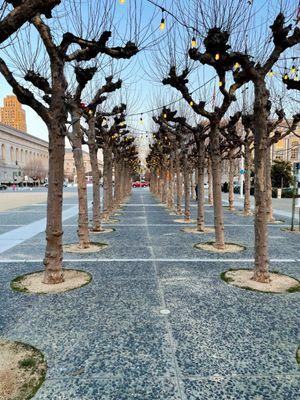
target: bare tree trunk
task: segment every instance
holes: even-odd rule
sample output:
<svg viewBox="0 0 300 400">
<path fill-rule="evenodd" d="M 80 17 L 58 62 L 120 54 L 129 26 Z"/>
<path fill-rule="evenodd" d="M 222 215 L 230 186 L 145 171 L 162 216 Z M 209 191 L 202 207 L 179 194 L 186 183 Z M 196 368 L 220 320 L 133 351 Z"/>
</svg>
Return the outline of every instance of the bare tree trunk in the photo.
<svg viewBox="0 0 300 400">
<path fill-rule="evenodd" d="M 60 125 L 58 121 L 53 120 L 53 123 L 48 125 L 49 135 L 49 164 L 48 187 L 47 207 L 46 248 L 43 262 L 45 267 L 43 282 L 49 284 L 55 284 L 63 282 L 62 263 L 63 258 L 62 239 L 63 232 L 62 229 L 62 215 L 63 193 L 64 169 L 65 139 L 65 125 Z"/>
<path fill-rule="evenodd" d="M 205 210 L 204 206 L 205 200 L 204 183 L 205 163 L 205 144 L 203 140 L 202 140 L 197 143 L 198 151 L 198 169 L 197 173 L 198 197 L 197 201 L 198 203 L 197 226 L 197 230 L 203 232 L 204 232 L 205 228 Z"/>
<path fill-rule="evenodd" d="M 82 145 L 82 133 L 80 120 L 81 116 L 81 113 L 77 111 L 72 111 L 72 132 L 68 133 L 68 137 L 72 145 L 73 156 L 77 175 L 78 208 L 78 230 L 77 230 L 80 248 L 88 248 L 90 245 L 89 235 L 88 218 L 87 184 L 85 174 L 85 168 L 83 160 Z"/>
<path fill-rule="evenodd" d="M 251 215 L 251 207 L 250 194 L 251 186 L 250 182 L 251 176 L 251 154 L 250 145 L 247 141 L 244 146 L 245 152 L 245 156 L 244 160 L 245 166 L 245 176 L 244 187 L 245 191 L 244 200 L 244 215 L 247 216 Z"/>
<path fill-rule="evenodd" d="M 194 175 L 193 168 L 190 173 L 190 180 L 191 194 L 191 198 L 192 200 L 196 200 L 195 190 L 195 186 Z"/>
<path fill-rule="evenodd" d="M 214 219 L 215 235 L 215 244 L 214 244 L 217 249 L 225 249 L 224 224 L 224 220 L 222 203 L 221 180 L 221 164 L 220 141 L 219 129 L 215 125 L 211 124 L 210 139 L 210 144 L 212 168 L 213 188 Z"/>
<path fill-rule="evenodd" d="M 120 164 L 118 161 L 116 156 L 115 155 L 114 162 L 114 176 L 115 180 L 114 189 L 114 204 L 115 208 L 118 208 L 120 204 L 120 186 L 121 182 L 120 177 Z"/>
<path fill-rule="evenodd" d="M 254 82 L 255 90 L 254 115 L 254 143 L 255 155 L 254 159 L 255 171 L 255 219 L 254 223 L 255 231 L 255 266 L 253 279 L 260 282 L 269 282 L 270 278 L 269 271 L 268 237 L 267 226 L 266 191 L 267 193 L 266 176 L 266 161 L 268 141 L 268 137 L 267 122 L 269 114 L 268 109 L 269 92 L 263 79 Z"/>
<path fill-rule="evenodd" d="M 165 167 L 162 168 L 161 177 L 161 201 L 162 203 L 166 203 L 166 199 L 167 195 L 166 190 L 166 171 Z"/>
<path fill-rule="evenodd" d="M 73 140 L 72 144 L 73 148 L 73 154 L 76 171 L 77 175 L 78 207 L 78 230 L 79 248 L 88 248 L 90 245 L 89 235 L 88 218 L 87 188 L 83 158 L 81 143 L 81 140 Z"/>
<path fill-rule="evenodd" d="M 234 211 L 234 175 L 235 171 L 234 154 L 234 150 L 232 149 L 230 149 L 229 154 L 229 191 L 228 195 L 229 203 L 229 209 L 230 211 Z"/>
<path fill-rule="evenodd" d="M 113 210 L 114 205 L 113 202 L 113 168 L 112 151 L 110 147 L 108 150 L 108 155 L 107 159 L 108 163 L 108 212 L 110 215 Z"/>
<path fill-rule="evenodd" d="M 266 174 L 267 194 L 267 222 L 271 223 L 275 221 L 273 213 L 272 196 L 272 189 L 271 168 L 271 148 L 272 147 L 268 146 L 266 156 Z"/>
<path fill-rule="evenodd" d="M 173 164 L 173 159 L 171 155 L 170 159 L 169 170 L 169 208 L 172 209 L 173 209 L 174 204 L 173 191 L 173 186 L 174 188 L 173 181 L 174 177 Z"/>
<path fill-rule="evenodd" d="M 212 174 L 212 170 L 211 159 L 209 155 L 207 162 L 207 167 L 208 185 L 208 203 L 211 205 L 213 205 L 213 191 Z"/>
<path fill-rule="evenodd" d="M 103 220 L 107 220 L 109 216 L 109 212 L 108 209 L 109 205 L 108 188 L 108 151 L 107 146 L 103 146 L 103 203 L 102 218 Z"/>
<path fill-rule="evenodd" d="M 188 167 L 188 160 L 186 155 L 184 155 L 183 164 L 184 185 L 185 207 L 185 211 L 184 215 L 185 217 L 185 221 L 188 222 L 190 221 L 190 177 Z"/>
<path fill-rule="evenodd" d="M 162 168 L 161 168 L 158 173 L 159 175 L 158 179 L 157 180 L 157 195 L 158 199 L 160 199 L 161 201 L 162 195 L 161 191 L 162 187 L 161 182 Z"/>
<path fill-rule="evenodd" d="M 177 197 L 177 214 L 180 215 L 182 214 L 182 182 L 181 177 L 180 162 L 178 153 L 176 151 L 176 156 L 175 160 L 176 166 L 176 179 Z"/>
<path fill-rule="evenodd" d="M 100 186 L 100 173 L 98 163 L 97 152 L 98 154 L 98 148 L 96 144 L 95 131 L 95 121 L 93 116 L 89 121 L 88 141 L 89 151 L 92 172 L 93 186 L 93 225 L 92 230 L 95 232 L 101 232 L 101 207 Z"/>
</svg>

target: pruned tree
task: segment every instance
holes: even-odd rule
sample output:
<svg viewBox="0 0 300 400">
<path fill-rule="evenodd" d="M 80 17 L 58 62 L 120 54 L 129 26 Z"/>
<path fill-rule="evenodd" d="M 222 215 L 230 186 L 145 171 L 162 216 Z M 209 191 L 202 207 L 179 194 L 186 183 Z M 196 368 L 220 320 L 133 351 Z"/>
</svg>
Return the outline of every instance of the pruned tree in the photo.
<svg viewBox="0 0 300 400">
<path fill-rule="evenodd" d="M 51 18 L 51 11 L 56 5 L 60 4 L 61 0 L 5 0 L 1 8 L 0 21 L 0 43 L 3 43 L 5 41 L 28 21 L 29 22 L 32 18 L 38 14 L 44 14 L 46 18 Z M 7 10 L 7 5 L 10 4 L 14 8 L 11 10 Z"/>
<path fill-rule="evenodd" d="M 28 70 L 24 78 L 43 94 L 43 101 L 38 100 L 31 90 L 20 83 L 9 68 L 4 59 L 0 59 L 0 71 L 12 88 L 19 101 L 33 108 L 43 120 L 47 126 L 49 134 L 49 184 L 47 207 L 47 218 L 46 237 L 47 243 L 44 261 L 45 269 L 44 282 L 50 284 L 59 283 L 63 281 L 62 261 L 63 257 L 62 246 L 62 206 L 64 170 L 63 166 L 64 160 L 66 125 L 68 118 L 68 106 L 66 100 L 68 93 L 68 83 L 66 73 L 66 65 L 72 62 L 87 62 L 96 58 L 99 54 L 114 58 L 130 58 L 138 52 L 137 46 L 129 41 L 124 46 L 109 47 L 108 42 L 111 36 L 111 31 L 104 31 L 97 38 L 87 39 L 77 36 L 70 32 L 62 32 L 62 38 L 59 43 L 50 25 L 38 14 L 31 20 L 42 42 L 49 61 L 50 74 L 48 78 L 33 69 Z M 92 28 L 89 34 L 93 34 Z"/>
</svg>

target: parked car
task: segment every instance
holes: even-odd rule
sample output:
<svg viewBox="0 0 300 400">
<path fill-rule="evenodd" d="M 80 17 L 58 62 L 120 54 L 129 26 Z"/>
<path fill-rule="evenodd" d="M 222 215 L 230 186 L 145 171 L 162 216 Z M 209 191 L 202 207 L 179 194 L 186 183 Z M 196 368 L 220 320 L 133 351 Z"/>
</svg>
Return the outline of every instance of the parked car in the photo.
<svg viewBox="0 0 300 400">
<path fill-rule="evenodd" d="M 68 187 L 68 185 L 65 181 L 63 184 L 63 187 Z M 47 182 L 42 185 L 44 187 L 48 187 L 48 182 Z"/>
<path fill-rule="evenodd" d="M 3 184 L 0 184 L 0 190 L 6 190 L 7 188 L 7 186 Z"/>
<path fill-rule="evenodd" d="M 142 187 L 142 188 L 147 187 L 149 186 L 149 182 L 145 181 L 136 181 L 132 183 L 132 186 L 133 188 Z"/>
</svg>

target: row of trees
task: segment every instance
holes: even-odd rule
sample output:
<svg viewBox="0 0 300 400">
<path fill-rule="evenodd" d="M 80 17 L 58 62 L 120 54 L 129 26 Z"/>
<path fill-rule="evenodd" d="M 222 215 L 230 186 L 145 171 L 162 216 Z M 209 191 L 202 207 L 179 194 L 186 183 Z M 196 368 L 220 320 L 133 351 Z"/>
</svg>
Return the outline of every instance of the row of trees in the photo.
<svg viewBox="0 0 300 400">
<path fill-rule="evenodd" d="M 221 187 L 221 161 L 227 157 L 230 168 L 229 179 L 229 205 L 233 209 L 233 161 L 243 153 L 245 158 L 245 215 L 250 214 L 250 170 L 252 147 L 254 152 L 255 190 L 255 265 L 254 280 L 269 282 L 269 262 L 267 234 L 267 222 L 272 220 L 270 167 L 270 146 L 294 130 L 300 119 L 297 112 L 283 134 L 278 128 L 286 118 L 283 107 L 276 107 L 276 119 L 270 116 L 275 104 L 267 83 L 269 77 L 284 55 L 300 44 L 300 29 L 292 24 L 286 25 L 285 15 L 291 18 L 289 7 L 293 1 L 280 2 L 280 11 L 272 22 L 270 34 L 259 38 L 248 32 L 255 32 L 256 27 L 249 24 L 255 19 L 251 12 L 252 3 L 233 0 L 222 2 L 214 0 L 194 1 L 175 1 L 171 12 L 158 6 L 176 22 L 163 38 L 167 40 L 154 54 L 159 54 L 157 72 L 168 69 L 162 84 L 178 92 L 187 105 L 189 112 L 179 113 L 166 107 L 154 121 L 160 126 L 148 160 L 152 173 L 153 186 L 170 207 L 174 202 L 173 178 L 176 177 L 176 211 L 181 212 L 181 181 L 183 176 L 185 191 L 185 217 L 189 220 L 190 169 L 196 167 L 198 186 L 198 230 L 204 230 L 204 169 L 207 168 L 210 185 L 209 198 L 214 207 L 216 248 L 224 249 L 225 242 Z M 138 166 L 137 151 L 127 130 L 125 121 L 126 107 L 120 100 L 115 106 L 108 106 L 106 102 L 109 93 L 121 89 L 122 83 L 111 61 L 132 59 L 139 51 L 137 44 L 139 32 L 143 32 L 143 40 L 150 36 L 153 49 L 157 43 L 147 29 L 140 29 L 140 10 L 135 2 L 133 7 L 129 4 L 126 26 L 116 30 L 114 2 L 106 0 L 100 3 L 89 0 L 84 4 L 75 1 L 17 0 L 4 2 L 0 23 L 1 30 L 0 43 L 12 38 L 2 49 L 0 71 L 20 101 L 33 109 L 46 124 L 49 134 L 49 181 L 46 238 L 47 243 L 44 261 L 46 271 L 44 281 L 49 284 L 63 282 L 62 265 L 62 203 L 64 171 L 65 136 L 71 142 L 78 179 L 79 214 L 78 219 L 78 239 L 80 248 L 88 248 L 90 244 L 87 211 L 87 194 L 81 145 L 88 144 L 93 173 L 93 230 L 101 231 L 99 181 L 97 150 L 102 147 L 104 155 L 104 188 L 103 217 L 106 221 L 128 192 L 129 175 Z M 197 75 L 200 65 L 213 71 L 219 80 L 219 93 L 213 93 L 212 102 L 207 97 L 199 101 L 188 82 Z M 242 88 L 253 92 L 252 108 L 246 110 L 238 107 L 232 112 Z M 128 32 L 137 40 L 110 46 L 112 26 L 116 35 L 121 38 Z M 292 67 L 293 74 L 284 73 L 283 81 L 288 90 L 300 89 Z M 181 47 L 177 52 L 178 38 L 187 40 L 186 31 L 191 47 L 188 52 Z M 17 37 L 13 35 L 26 21 L 30 22 Z M 103 74 L 108 64 L 112 74 Z M 112 189 L 113 174 L 117 185 Z M 201 38 L 201 47 L 196 43 Z M 178 59 L 183 54 L 185 61 Z M 221 103 L 216 106 L 216 97 Z M 119 64 L 119 72 L 124 67 Z M 194 36 L 190 38 L 191 28 Z"/>
<path fill-rule="evenodd" d="M 255 265 L 253 279 L 260 282 L 269 282 L 268 222 L 273 221 L 272 206 L 271 164 L 270 149 L 272 145 L 295 130 L 300 120 L 300 114 L 296 113 L 292 119 L 288 121 L 283 108 L 276 108 L 276 118 L 270 114 L 274 106 L 268 85 L 268 81 L 276 65 L 287 51 L 300 45 L 300 30 L 297 26 L 287 25 L 283 11 L 279 12 L 270 27 L 272 35 L 262 42 L 267 42 L 263 56 L 258 51 L 250 55 L 246 45 L 244 51 L 240 41 L 232 31 L 232 24 L 236 23 L 235 18 L 242 20 L 241 12 L 245 14 L 244 5 L 231 1 L 231 15 L 225 10 L 217 10 L 217 2 L 207 0 L 206 7 L 210 6 L 215 24 L 221 12 L 224 19 L 220 24 L 207 27 L 207 33 L 203 40 L 204 50 L 195 46 L 195 37 L 188 53 L 189 58 L 193 63 L 193 67 L 186 67 L 181 73 L 177 66 L 180 64 L 175 52 L 169 60 L 169 71 L 162 83 L 177 90 L 185 101 L 190 111 L 164 108 L 159 116 L 153 119 L 159 125 L 148 158 L 148 165 L 152 172 L 152 189 L 172 209 L 174 202 L 174 191 L 173 182 L 175 176 L 177 200 L 176 212 L 181 213 L 181 180 L 183 176 L 185 199 L 185 219 L 190 220 L 190 176 L 193 170 L 197 171 L 198 197 L 198 208 L 197 229 L 204 232 L 204 172 L 206 167 L 210 183 L 209 201 L 213 203 L 214 209 L 215 240 L 214 245 L 217 249 L 224 249 L 226 244 L 225 238 L 221 186 L 221 164 L 223 159 L 229 159 L 229 208 L 233 210 L 234 192 L 234 160 L 243 154 L 245 158 L 245 194 L 244 215 L 250 215 L 250 175 L 253 151 L 255 182 L 255 214 L 254 219 L 255 241 Z M 219 80 L 220 105 L 210 106 L 206 99 L 197 102 L 189 83 L 195 63 L 211 67 L 215 72 Z M 239 108 L 237 101 L 239 89 L 253 90 L 252 106 Z M 299 89 L 299 82 L 285 71 L 282 81 L 289 89 Z M 208 15 L 200 2 L 194 1 L 199 10 Z M 248 34 L 240 28 L 245 41 Z M 283 122 L 287 122 L 287 128 L 281 130 Z M 193 20 L 192 14 L 185 9 L 187 15 Z M 186 118 L 192 112 L 194 117 Z M 237 109 L 232 115 L 232 108 Z M 215 101 L 216 94 L 212 94 Z M 232 49 L 233 45 L 237 50 Z"/>
<path fill-rule="evenodd" d="M 101 11 L 95 2 L 85 5 L 86 21 L 75 22 L 79 5 L 75 2 L 63 2 L 62 6 L 52 18 L 51 11 L 60 1 L 19 0 L 5 2 L 12 5 L 12 10 L 4 7 L 0 38 L 3 42 L 27 21 L 26 30 L 18 36 L 16 43 L 10 41 L 13 51 L 17 45 L 19 51 L 14 51 L 15 65 L 18 64 L 20 70 L 15 73 L 8 63 L 12 56 L 0 58 L 0 71 L 21 103 L 30 106 L 42 119 L 47 126 L 49 137 L 49 164 L 46 237 L 47 244 L 44 260 L 45 270 L 44 283 L 57 284 L 64 280 L 62 268 L 63 257 L 62 238 L 62 213 L 64 170 L 65 138 L 67 136 L 72 146 L 78 180 L 79 213 L 78 218 L 78 240 L 80 248 L 88 248 L 90 244 L 89 234 L 87 192 L 82 150 L 83 143 L 89 145 L 93 178 L 93 231 L 101 231 L 99 173 L 97 157 L 98 150 L 102 148 L 104 155 L 104 216 L 107 220 L 114 209 L 118 207 L 128 193 L 130 173 L 138 167 L 137 151 L 124 122 L 125 105 L 116 106 L 107 111 L 104 106 L 97 110 L 107 99 L 107 94 L 119 89 L 122 83 L 119 79 L 115 84 L 112 76 L 106 77 L 104 85 L 99 84 L 99 76 L 95 77 L 111 59 L 129 59 L 138 53 L 137 45 L 130 41 L 122 46 L 108 46 L 112 32 L 103 28 L 113 24 L 113 12 L 108 1 L 103 2 Z M 84 89 L 88 89 L 88 102 L 84 104 Z M 112 192 L 112 175 L 118 184 Z M 96 89 L 92 96 L 91 81 Z M 72 31 L 67 31 L 63 26 L 71 26 Z M 109 117 L 112 123 L 103 122 Z"/>
</svg>

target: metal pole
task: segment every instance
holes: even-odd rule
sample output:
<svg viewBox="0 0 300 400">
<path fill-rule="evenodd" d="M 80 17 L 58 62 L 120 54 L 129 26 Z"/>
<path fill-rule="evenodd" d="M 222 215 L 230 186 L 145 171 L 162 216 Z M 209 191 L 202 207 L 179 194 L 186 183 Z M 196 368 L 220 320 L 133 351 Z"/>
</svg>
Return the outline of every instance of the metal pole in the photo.
<svg viewBox="0 0 300 400">
<path fill-rule="evenodd" d="M 244 172 L 245 174 L 244 167 L 244 154 L 243 156 L 244 150 L 244 144 L 242 147 L 242 152 L 240 160 L 240 198 L 243 199 L 244 197 L 244 189 L 243 191 L 244 185 Z"/>
</svg>

